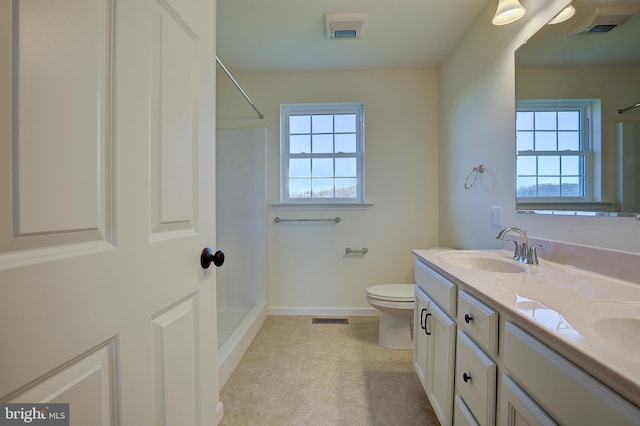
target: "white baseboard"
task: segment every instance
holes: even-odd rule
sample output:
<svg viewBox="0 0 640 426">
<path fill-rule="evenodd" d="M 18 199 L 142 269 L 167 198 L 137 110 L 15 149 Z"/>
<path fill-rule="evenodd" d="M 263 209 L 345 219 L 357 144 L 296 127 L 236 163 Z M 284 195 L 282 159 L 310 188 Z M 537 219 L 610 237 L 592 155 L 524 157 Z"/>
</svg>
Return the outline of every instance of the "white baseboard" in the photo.
<svg viewBox="0 0 640 426">
<path fill-rule="evenodd" d="M 273 306 L 268 308 L 269 315 L 284 315 L 307 316 L 339 316 L 343 317 L 348 316 L 379 316 L 379 311 L 372 307 L 362 308 L 364 307 L 275 307 Z"/>
</svg>

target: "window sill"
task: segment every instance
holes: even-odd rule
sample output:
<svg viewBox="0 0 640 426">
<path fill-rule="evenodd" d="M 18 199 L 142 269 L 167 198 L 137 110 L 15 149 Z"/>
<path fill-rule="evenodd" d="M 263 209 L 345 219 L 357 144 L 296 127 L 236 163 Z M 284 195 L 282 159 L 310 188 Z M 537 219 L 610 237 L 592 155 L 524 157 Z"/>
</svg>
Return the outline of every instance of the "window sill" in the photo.
<svg viewBox="0 0 640 426">
<path fill-rule="evenodd" d="M 573 211 L 613 212 L 616 211 L 617 203 L 599 202 L 578 202 L 580 201 L 572 202 L 541 202 L 521 201 L 517 201 L 517 205 L 516 209 L 519 211 L 536 211 L 540 210 Z"/>
<path fill-rule="evenodd" d="M 276 203 L 272 204 L 273 209 L 279 211 L 308 211 L 331 210 L 369 210 L 374 205 L 371 203 L 330 203 L 302 202 L 300 203 Z"/>
</svg>

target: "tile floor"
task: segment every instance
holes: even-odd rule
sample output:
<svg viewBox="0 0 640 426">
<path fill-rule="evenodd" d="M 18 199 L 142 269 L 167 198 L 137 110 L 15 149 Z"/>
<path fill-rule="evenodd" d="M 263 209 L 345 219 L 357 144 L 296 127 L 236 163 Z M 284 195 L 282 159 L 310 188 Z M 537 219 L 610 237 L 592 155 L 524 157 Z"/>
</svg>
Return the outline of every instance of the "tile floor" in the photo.
<svg viewBox="0 0 640 426">
<path fill-rule="evenodd" d="M 220 398 L 224 405 L 224 415 L 220 426 L 289 425 L 374 425 L 378 426 L 439 425 L 412 365 L 412 350 L 388 350 L 377 344 L 378 317 L 349 317 L 349 325 L 331 324 L 311 324 L 311 317 L 289 316 L 269 316 L 237 368 L 221 391 Z"/>
</svg>

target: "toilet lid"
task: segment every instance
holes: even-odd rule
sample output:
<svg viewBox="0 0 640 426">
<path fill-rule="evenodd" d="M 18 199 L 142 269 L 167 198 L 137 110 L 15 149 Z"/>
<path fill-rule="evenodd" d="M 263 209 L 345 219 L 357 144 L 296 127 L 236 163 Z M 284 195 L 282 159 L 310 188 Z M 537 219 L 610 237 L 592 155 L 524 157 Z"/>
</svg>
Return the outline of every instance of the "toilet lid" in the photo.
<svg viewBox="0 0 640 426">
<path fill-rule="evenodd" d="M 409 302 L 414 302 L 414 292 L 415 284 L 384 284 L 370 287 L 367 288 L 367 294 L 371 297 L 376 299 L 388 301 Z"/>
</svg>

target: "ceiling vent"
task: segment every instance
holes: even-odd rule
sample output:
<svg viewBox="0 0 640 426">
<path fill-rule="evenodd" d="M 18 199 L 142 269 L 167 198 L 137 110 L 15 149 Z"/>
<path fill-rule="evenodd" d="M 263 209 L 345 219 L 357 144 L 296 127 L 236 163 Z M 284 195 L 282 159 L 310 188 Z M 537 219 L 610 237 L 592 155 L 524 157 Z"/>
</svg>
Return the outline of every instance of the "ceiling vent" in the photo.
<svg viewBox="0 0 640 426">
<path fill-rule="evenodd" d="M 629 19 L 640 11 L 640 7 L 630 6 L 612 6 L 610 7 L 600 7 L 595 9 L 593 13 L 573 27 L 571 31 L 572 34 L 599 34 L 609 32 L 618 28 L 622 25 Z"/>
<path fill-rule="evenodd" d="M 325 13 L 325 20 L 327 35 L 329 39 L 359 39 L 364 29 L 368 13 Z"/>
</svg>

